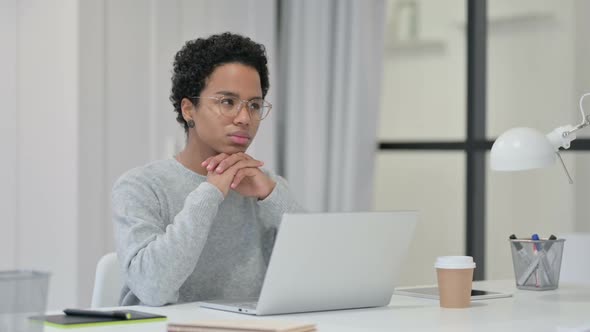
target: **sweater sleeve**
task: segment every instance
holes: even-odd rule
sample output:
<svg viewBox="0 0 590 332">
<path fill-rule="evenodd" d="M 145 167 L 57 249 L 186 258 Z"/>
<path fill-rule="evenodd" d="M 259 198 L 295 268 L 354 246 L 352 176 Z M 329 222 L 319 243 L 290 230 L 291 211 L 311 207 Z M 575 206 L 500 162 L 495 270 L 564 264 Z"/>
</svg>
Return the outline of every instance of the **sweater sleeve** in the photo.
<svg viewBox="0 0 590 332">
<path fill-rule="evenodd" d="M 266 228 L 277 229 L 280 223 L 283 213 L 291 213 L 306 212 L 305 209 L 298 204 L 290 190 L 287 181 L 283 178 L 277 175 L 269 174 L 276 183 L 276 185 L 272 192 L 264 200 L 258 201 L 259 212 L 258 213 L 260 219 Z"/>
<path fill-rule="evenodd" d="M 128 175 L 121 178 L 115 185 L 112 192 L 113 218 L 117 243 L 117 250 L 126 284 L 142 303 L 155 306 L 178 302 L 179 289 L 193 271 L 204 247 L 212 223 L 224 198 L 222 193 L 214 186 L 207 182 L 202 183 L 186 197 L 183 208 L 170 223 L 162 218 L 157 194 L 146 181 L 139 176 Z"/>
</svg>

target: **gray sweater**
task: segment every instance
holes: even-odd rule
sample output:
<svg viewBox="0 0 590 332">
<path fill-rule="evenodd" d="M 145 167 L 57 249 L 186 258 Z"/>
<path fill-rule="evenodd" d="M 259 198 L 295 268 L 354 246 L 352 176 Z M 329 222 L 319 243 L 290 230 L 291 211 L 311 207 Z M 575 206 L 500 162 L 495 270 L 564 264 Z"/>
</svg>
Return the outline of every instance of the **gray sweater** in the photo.
<svg viewBox="0 0 590 332">
<path fill-rule="evenodd" d="M 206 177 L 191 171 L 174 159 L 153 162 L 127 172 L 115 183 L 112 194 L 113 212 L 118 257 L 124 277 L 124 284 L 120 301 L 121 305 L 142 304 L 156 306 L 174 303 L 204 300 L 208 299 L 258 297 L 274 242 L 274 238 L 283 213 L 303 211 L 290 194 L 285 179 L 267 172 L 278 184 L 266 199 L 260 201 L 255 198 L 244 197 L 231 189 L 226 199 L 216 187 L 206 181 Z"/>
</svg>

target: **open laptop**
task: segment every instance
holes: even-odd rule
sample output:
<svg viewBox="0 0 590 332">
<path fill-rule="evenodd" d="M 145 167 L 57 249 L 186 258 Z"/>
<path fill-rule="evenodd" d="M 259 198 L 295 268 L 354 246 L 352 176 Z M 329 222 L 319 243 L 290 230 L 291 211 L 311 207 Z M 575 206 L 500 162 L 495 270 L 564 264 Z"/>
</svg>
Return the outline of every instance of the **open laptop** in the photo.
<svg viewBox="0 0 590 332">
<path fill-rule="evenodd" d="M 223 310 L 255 315 L 266 315 L 342 309 L 385 306 L 389 303 L 416 224 L 417 213 L 413 211 L 391 212 L 327 213 L 285 214 L 282 219 L 259 298 L 200 302 L 201 307 Z"/>
</svg>

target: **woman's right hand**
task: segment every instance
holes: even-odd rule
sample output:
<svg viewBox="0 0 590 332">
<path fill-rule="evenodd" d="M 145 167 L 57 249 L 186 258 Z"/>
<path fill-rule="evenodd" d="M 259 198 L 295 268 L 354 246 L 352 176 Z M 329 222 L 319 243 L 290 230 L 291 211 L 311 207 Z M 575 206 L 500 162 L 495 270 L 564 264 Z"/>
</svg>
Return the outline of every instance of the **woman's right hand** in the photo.
<svg viewBox="0 0 590 332">
<path fill-rule="evenodd" d="M 262 166 L 263 162 L 254 159 L 243 153 L 238 153 L 230 155 L 223 153 L 206 160 L 202 163 L 207 165 L 207 181 L 217 187 L 223 194 L 225 198 L 229 192 L 232 183 L 236 174 L 240 169 L 247 168 L 257 168 Z"/>
</svg>

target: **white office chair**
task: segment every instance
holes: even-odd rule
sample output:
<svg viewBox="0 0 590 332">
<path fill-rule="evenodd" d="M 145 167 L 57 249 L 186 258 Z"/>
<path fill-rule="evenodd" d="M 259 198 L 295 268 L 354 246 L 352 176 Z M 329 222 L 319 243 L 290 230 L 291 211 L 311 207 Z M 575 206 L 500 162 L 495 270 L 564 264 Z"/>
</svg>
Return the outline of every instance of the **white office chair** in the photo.
<svg viewBox="0 0 590 332">
<path fill-rule="evenodd" d="M 567 234 L 559 234 L 558 238 L 563 238 L 566 240 L 564 244 L 564 249 L 560 274 L 560 283 L 569 284 L 583 284 L 590 285 L 590 233 L 569 233 Z"/>
<path fill-rule="evenodd" d="M 119 268 L 117 253 L 111 252 L 102 257 L 97 264 L 91 307 L 93 308 L 119 306 L 119 298 L 123 283 Z"/>
</svg>

